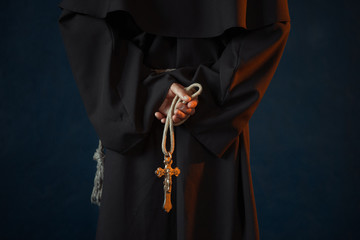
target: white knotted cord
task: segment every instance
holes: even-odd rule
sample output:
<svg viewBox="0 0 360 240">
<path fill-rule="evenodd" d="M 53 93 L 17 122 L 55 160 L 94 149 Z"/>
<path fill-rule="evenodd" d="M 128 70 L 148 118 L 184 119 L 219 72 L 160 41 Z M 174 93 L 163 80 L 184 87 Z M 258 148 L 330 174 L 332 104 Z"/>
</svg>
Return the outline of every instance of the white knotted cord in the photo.
<svg viewBox="0 0 360 240">
<path fill-rule="evenodd" d="M 175 107 L 181 100 L 179 96 L 176 95 L 173 100 L 170 108 L 168 111 L 167 115 L 163 132 L 162 145 L 162 151 L 165 156 L 171 156 L 173 152 L 175 147 L 175 143 L 174 126 L 178 126 L 185 122 L 190 116 L 191 115 L 188 115 L 181 121 L 177 123 L 174 123 L 172 117 L 174 115 Z M 190 96 L 192 100 L 193 99 L 202 93 L 202 86 L 198 83 L 194 83 L 184 89 L 190 95 L 193 91 L 196 86 L 198 90 Z M 170 130 L 170 149 L 169 152 L 166 148 L 166 143 L 168 130 Z M 181 102 L 185 103 L 184 101 Z"/>
<path fill-rule="evenodd" d="M 162 150 L 165 156 L 170 156 L 173 152 L 175 147 L 175 143 L 174 126 L 178 126 L 185 122 L 191 115 L 188 115 L 181 121 L 177 123 L 173 123 L 172 116 L 174 115 L 175 107 L 181 100 L 179 96 L 176 95 L 173 100 L 170 108 L 168 111 L 167 117 L 165 123 L 163 134 L 162 143 Z M 97 161 L 97 168 L 94 179 L 94 184 L 91 196 L 91 203 L 95 204 L 99 206 L 101 205 L 101 199 L 103 187 L 104 173 L 104 167 L 105 155 L 103 146 L 101 140 L 99 139 L 98 147 L 95 152 L 93 156 L 93 160 Z M 195 86 L 199 89 L 189 97 L 193 99 L 202 93 L 202 86 L 198 83 L 194 83 L 184 89 L 189 94 L 193 93 Z M 170 142 L 171 146 L 169 152 L 166 148 L 166 143 L 167 133 L 170 128 Z M 154 69 L 155 72 L 158 73 L 171 71 L 176 69 Z M 185 103 L 184 101 L 181 102 Z"/>
</svg>

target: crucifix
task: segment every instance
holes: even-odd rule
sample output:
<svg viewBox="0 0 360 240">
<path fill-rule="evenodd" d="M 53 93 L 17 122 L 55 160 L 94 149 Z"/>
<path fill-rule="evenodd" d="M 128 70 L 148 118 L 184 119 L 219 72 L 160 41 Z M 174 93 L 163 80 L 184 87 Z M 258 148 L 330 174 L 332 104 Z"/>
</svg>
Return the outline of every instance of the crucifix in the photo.
<svg viewBox="0 0 360 240">
<path fill-rule="evenodd" d="M 165 166 L 164 169 L 160 167 L 155 171 L 155 173 L 159 178 L 163 176 L 164 176 L 164 182 L 163 180 L 164 186 L 164 200 L 163 207 L 167 213 L 170 211 L 172 207 L 171 200 L 172 178 L 173 174 L 177 177 L 180 173 L 180 170 L 177 166 L 174 170 L 171 166 L 171 165 L 173 161 L 170 153 L 169 156 L 164 156 L 164 162 Z"/>
<path fill-rule="evenodd" d="M 180 173 L 180 169 L 177 167 L 173 169 L 171 165 L 173 162 L 172 158 L 172 154 L 174 151 L 175 146 L 174 127 L 179 125 L 186 121 L 189 116 L 184 119 L 178 123 L 174 124 L 172 117 L 174 114 L 175 107 L 181 100 L 179 96 L 175 96 L 169 109 L 165 123 L 163 134 L 162 143 L 162 151 L 164 155 L 164 160 L 165 168 L 158 167 L 155 173 L 159 178 L 164 176 L 164 182 L 163 180 L 164 188 L 164 200 L 163 207 L 167 213 L 172 209 L 171 199 L 172 181 L 172 176 L 174 175 L 177 177 Z M 202 91 L 202 86 L 198 83 L 194 83 L 184 89 L 188 92 L 193 92 L 195 86 L 199 88 L 196 92 L 191 95 L 191 99 L 197 97 Z M 167 134 L 168 130 L 170 130 L 170 149 L 169 152 L 166 148 L 166 144 Z"/>
</svg>

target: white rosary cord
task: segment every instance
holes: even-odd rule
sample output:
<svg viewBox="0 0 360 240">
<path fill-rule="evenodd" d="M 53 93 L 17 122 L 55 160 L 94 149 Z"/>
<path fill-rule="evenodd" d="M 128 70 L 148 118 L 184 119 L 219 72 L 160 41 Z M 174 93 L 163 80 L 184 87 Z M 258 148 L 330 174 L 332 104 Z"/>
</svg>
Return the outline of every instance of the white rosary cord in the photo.
<svg viewBox="0 0 360 240">
<path fill-rule="evenodd" d="M 171 157 L 175 147 L 174 126 L 180 125 L 186 121 L 190 116 L 189 115 L 181 121 L 175 124 L 173 122 L 172 117 L 174 114 L 175 106 L 182 100 L 176 95 L 173 100 L 167 116 L 165 124 L 163 133 L 162 146 L 162 150 L 165 156 Z M 99 140 L 99 144 L 93 156 L 93 160 L 97 161 L 97 168 L 94 180 L 94 184 L 91 196 L 91 203 L 96 204 L 99 206 L 101 205 L 101 199 L 103 187 L 104 173 L 104 165 L 105 157 L 104 148 L 100 139 Z M 195 83 L 185 88 L 185 91 L 189 93 L 196 87 L 199 89 L 191 95 L 191 100 L 201 94 L 202 90 L 202 86 L 198 83 Z M 167 133 L 170 128 L 170 139 L 171 147 L 168 152 L 166 148 L 166 143 Z"/>
<path fill-rule="evenodd" d="M 187 115 L 187 117 L 181 121 L 175 124 L 172 119 L 173 114 L 174 116 L 175 107 L 181 100 L 179 96 L 176 95 L 173 100 L 170 108 L 168 111 L 166 119 L 163 133 L 162 144 L 162 150 L 165 156 L 168 156 L 172 154 L 174 150 L 175 146 L 174 128 L 172 127 L 180 125 L 186 121 L 190 116 L 191 115 Z M 202 93 L 202 86 L 198 83 L 194 83 L 189 86 L 185 88 L 185 91 L 189 93 L 196 87 L 199 89 L 196 92 L 191 95 L 191 99 L 193 99 Z M 170 128 L 170 142 L 171 146 L 169 152 L 166 148 L 167 133 Z"/>
</svg>

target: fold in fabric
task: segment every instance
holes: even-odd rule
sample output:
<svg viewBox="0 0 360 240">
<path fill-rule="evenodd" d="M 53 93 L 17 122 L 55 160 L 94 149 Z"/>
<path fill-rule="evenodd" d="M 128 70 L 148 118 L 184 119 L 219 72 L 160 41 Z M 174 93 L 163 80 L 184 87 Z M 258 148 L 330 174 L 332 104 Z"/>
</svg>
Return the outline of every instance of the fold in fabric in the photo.
<svg viewBox="0 0 360 240">
<path fill-rule="evenodd" d="M 61 24 L 61 29 L 73 73 L 85 105 L 89 118 L 105 147 L 112 149 L 119 152 L 124 152 L 142 140 L 150 130 L 154 119 L 154 113 L 159 107 L 172 83 L 177 82 L 187 86 L 194 82 L 198 82 L 204 86 L 204 90 L 199 99 L 199 105 L 196 110 L 196 114 L 189 119 L 185 124 L 195 137 L 219 158 L 238 136 L 251 117 L 264 94 L 274 74 L 280 60 L 289 32 L 290 22 L 279 22 L 254 30 L 235 31 L 232 37 L 218 59 L 212 65 L 184 66 L 173 71 L 159 74 L 152 73 L 150 67 L 144 64 L 144 52 L 133 43 L 114 34 L 110 25 L 106 20 L 72 12 L 65 9 L 59 20 Z"/>
<path fill-rule="evenodd" d="M 246 126 L 261 100 L 273 76 L 281 58 L 290 30 L 290 22 L 279 22 L 260 29 L 249 31 L 243 31 L 232 39 L 225 49 L 221 56 L 215 64 L 209 67 L 205 65 L 201 65 L 196 68 L 182 68 L 169 73 L 174 78 L 185 85 L 197 82 L 203 85 L 203 92 L 199 97 L 199 104 L 194 115 L 184 124 L 201 143 L 206 146 L 209 151 L 213 152 L 216 156 L 221 157 Z"/>
<path fill-rule="evenodd" d="M 233 27 L 239 27 L 247 29 L 254 29 L 258 28 L 281 21 L 290 21 L 287 0 L 216 0 L 212 1 L 204 0 L 174 0 L 170 1 L 156 0 L 148 1 L 150 0 L 61 0 L 59 7 L 76 12 L 85 14 L 99 18 L 105 18 L 108 13 L 116 11 L 125 11 L 131 14 L 140 28 L 149 33 L 164 36 L 197 38 L 204 37 L 212 37 L 220 35 L 226 30 Z"/>
<path fill-rule="evenodd" d="M 277 68 L 287 40 L 290 28 L 290 21 L 277 21 L 251 30 L 240 27 L 226 29 L 221 35 L 205 38 L 166 37 L 145 32 L 131 23 L 129 14 L 123 11 L 116 11 L 102 16 L 90 11 L 108 11 L 100 1 L 87 1 L 99 4 L 85 12 L 80 9 L 83 0 L 78 0 L 72 9 L 64 8 L 59 19 L 61 32 L 71 68 L 88 116 L 107 152 L 104 170 L 104 186 L 97 229 L 97 239 L 177 239 L 181 240 L 202 239 L 259 239 L 256 209 L 250 168 L 249 121 L 262 98 Z M 187 86 L 194 82 L 200 83 L 203 88 L 195 114 L 183 124 L 175 128 L 176 145 L 174 153 L 174 166 L 181 168 L 181 174 L 173 180 L 173 208 L 168 215 L 161 210 L 163 198 L 163 180 L 154 175 L 154 170 L 162 164 L 161 141 L 163 126 L 154 116 L 173 82 Z M 158 74 L 152 72 L 152 68 L 174 68 L 175 70 Z M 200 32 L 199 36 L 215 32 Z M 154 30 L 163 30 L 154 25 Z M 259 6 L 258 11 L 263 9 L 264 5 Z"/>
<path fill-rule="evenodd" d="M 78 14 L 64 9 L 59 19 L 60 27 L 64 43 L 73 74 L 86 109 L 87 114 L 99 137 L 103 143 L 104 147 L 120 152 L 124 152 L 143 139 L 150 130 L 154 119 L 154 114 L 158 109 L 165 98 L 170 87 L 175 80 L 168 75 L 153 73 L 150 68 L 143 64 L 143 54 L 139 48 L 124 39 L 120 39 L 121 43 L 119 48 L 114 51 L 114 45 L 113 36 L 108 24 L 104 19 L 93 18 L 87 15 Z"/>
</svg>

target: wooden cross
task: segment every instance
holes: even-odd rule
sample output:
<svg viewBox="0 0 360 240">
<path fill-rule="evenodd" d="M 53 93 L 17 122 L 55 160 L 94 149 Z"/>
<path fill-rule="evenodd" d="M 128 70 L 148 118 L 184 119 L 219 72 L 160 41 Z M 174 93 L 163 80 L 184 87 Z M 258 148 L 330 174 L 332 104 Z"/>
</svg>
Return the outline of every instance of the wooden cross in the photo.
<svg viewBox="0 0 360 240">
<path fill-rule="evenodd" d="M 164 186 L 164 200 L 163 207 L 167 213 L 168 212 L 172 209 L 171 199 L 172 181 L 172 175 L 175 175 L 176 177 L 180 174 L 180 170 L 177 166 L 174 170 L 171 166 L 173 162 L 171 155 L 167 156 L 164 156 L 164 162 L 165 166 L 164 169 L 160 167 L 155 171 L 155 173 L 159 178 L 163 176 L 164 176 L 164 182 L 163 180 Z"/>
</svg>

